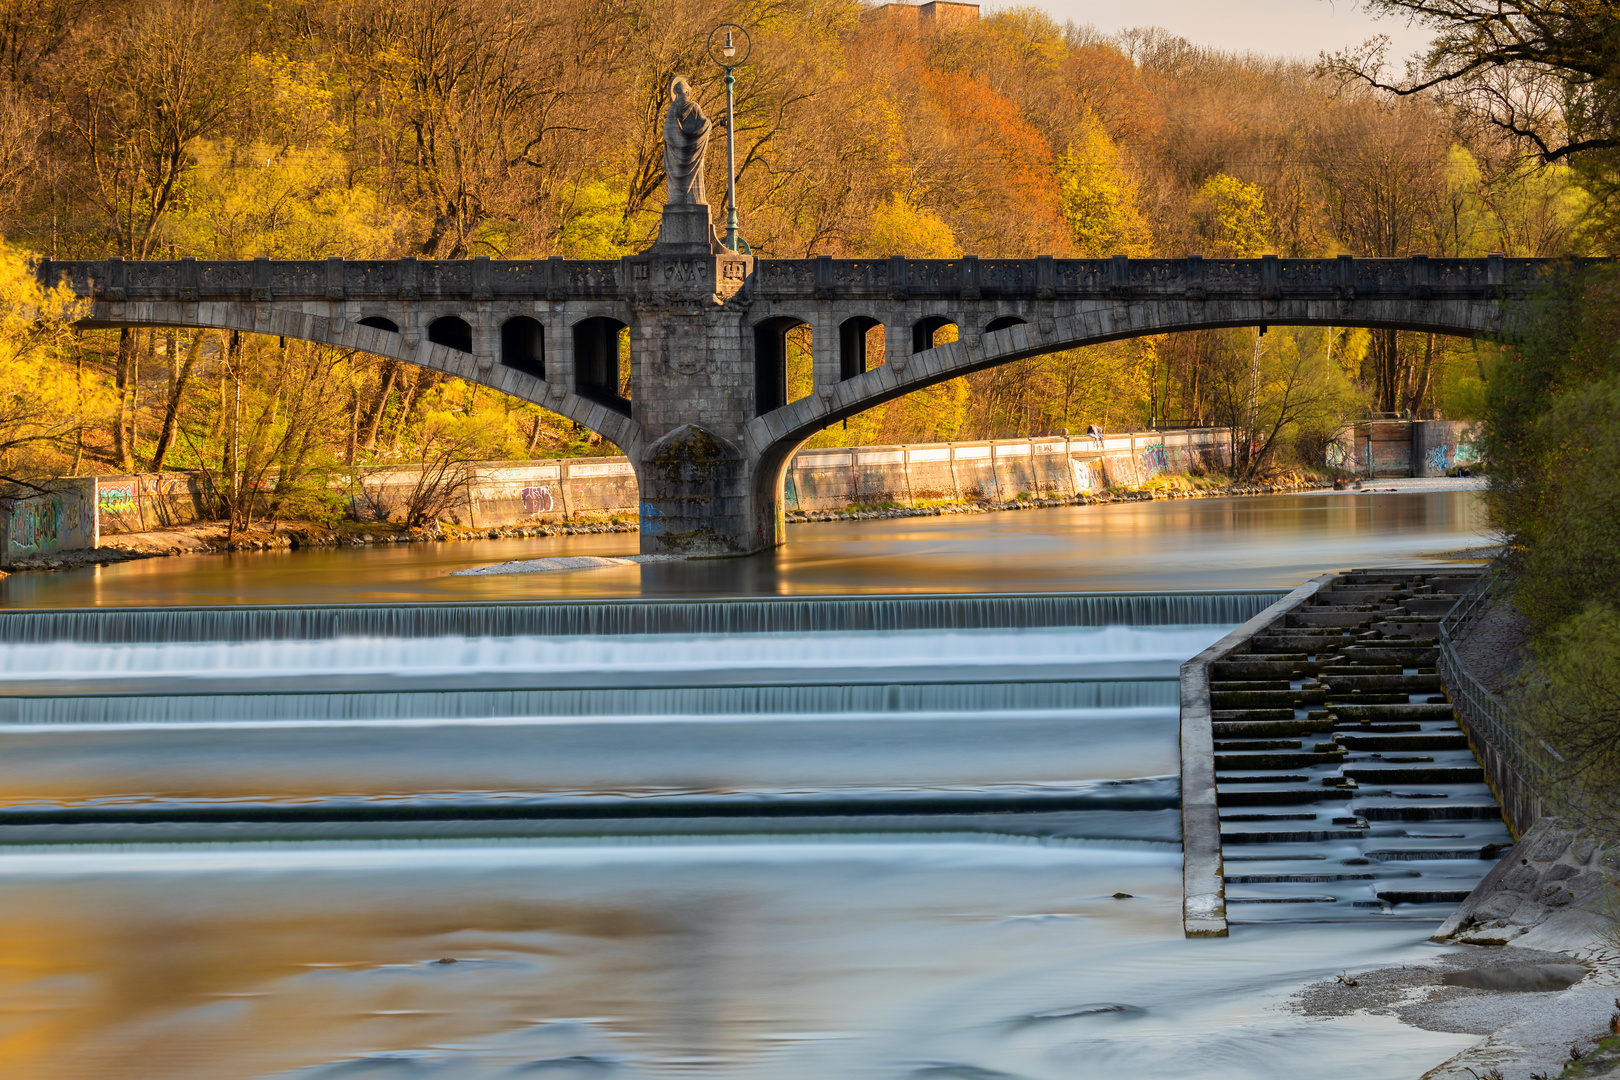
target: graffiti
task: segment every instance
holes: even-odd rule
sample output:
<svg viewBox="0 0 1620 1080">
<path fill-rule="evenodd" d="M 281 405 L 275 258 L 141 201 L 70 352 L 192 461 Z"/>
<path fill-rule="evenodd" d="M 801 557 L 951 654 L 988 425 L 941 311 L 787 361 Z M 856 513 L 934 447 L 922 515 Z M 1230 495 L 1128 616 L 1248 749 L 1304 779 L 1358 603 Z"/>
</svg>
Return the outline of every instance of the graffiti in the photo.
<svg viewBox="0 0 1620 1080">
<path fill-rule="evenodd" d="M 92 504 L 85 492 L 71 491 L 55 493 L 7 502 L 4 506 L 3 538 L 6 561 L 67 550 L 96 547 L 96 522 Z"/>
<path fill-rule="evenodd" d="M 1161 444 L 1144 447 L 1139 454 L 1141 464 L 1149 476 L 1160 474 L 1169 470 L 1169 462 L 1165 445 Z"/>
<path fill-rule="evenodd" d="M 136 483 L 131 483 L 117 486 L 104 486 L 99 489 L 98 502 L 100 511 L 104 513 L 127 513 L 136 511 Z"/>
<path fill-rule="evenodd" d="M 640 528 L 642 535 L 647 536 L 663 535 L 665 531 L 665 523 L 660 520 L 663 516 L 663 512 L 656 506 L 647 502 L 642 502 L 640 509 Z"/>
<path fill-rule="evenodd" d="M 8 531 L 8 538 L 14 555 L 28 555 L 58 551 L 63 514 L 63 501 L 60 496 L 52 495 L 21 500 L 12 509 Z"/>
<path fill-rule="evenodd" d="M 521 490 L 520 495 L 524 507 L 525 513 L 530 515 L 552 511 L 554 503 L 552 494 L 549 488 L 543 487 L 526 487 Z"/>
<path fill-rule="evenodd" d="M 1429 448 L 1426 464 L 1427 468 L 1433 472 L 1443 474 L 1452 466 L 1455 456 L 1455 448 L 1453 444 L 1441 443 Z"/>
</svg>

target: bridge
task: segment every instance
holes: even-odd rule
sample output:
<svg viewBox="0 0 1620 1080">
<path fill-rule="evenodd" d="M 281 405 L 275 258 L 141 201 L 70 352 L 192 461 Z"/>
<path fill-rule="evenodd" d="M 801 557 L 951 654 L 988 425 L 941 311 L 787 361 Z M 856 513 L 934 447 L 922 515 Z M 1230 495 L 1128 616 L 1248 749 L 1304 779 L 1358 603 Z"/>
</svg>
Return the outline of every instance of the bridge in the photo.
<svg viewBox="0 0 1620 1080">
<path fill-rule="evenodd" d="M 948 379 L 1038 355 L 1130 337 L 1227 327 L 1281 325 L 1357 326 L 1472 336 L 1500 334 L 1552 260 L 1507 258 L 1253 259 L 1054 259 L 766 259 L 696 244 L 662 243 L 621 260 L 295 261 L 47 261 L 38 266 L 42 281 L 67 283 L 90 305 L 83 326 L 213 328 L 279 336 L 367 352 L 438 370 L 544 406 L 605 437 L 630 456 L 640 486 L 642 551 L 713 555 L 744 554 L 782 543 L 781 480 L 793 451 L 819 430 L 884 402 Z M 812 390 L 788 401 L 787 332 L 802 325 L 812 332 Z M 620 333 L 630 335 L 628 381 L 620 377 Z M 884 330 L 882 360 L 867 350 L 878 326 Z M 934 344 L 946 325 L 958 327 L 958 341 Z"/>
</svg>

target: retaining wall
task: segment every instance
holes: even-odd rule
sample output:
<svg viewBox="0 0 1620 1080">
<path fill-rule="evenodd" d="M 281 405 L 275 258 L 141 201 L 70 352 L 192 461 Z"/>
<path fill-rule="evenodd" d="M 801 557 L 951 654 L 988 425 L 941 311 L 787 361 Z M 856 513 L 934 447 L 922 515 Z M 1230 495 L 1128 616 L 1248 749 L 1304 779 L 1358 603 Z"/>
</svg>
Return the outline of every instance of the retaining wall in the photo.
<svg viewBox="0 0 1620 1080">
<path fill-rule="evenodd" d="M 94 478 L 70 478 L 54 482 L 56 489 L 44 494 L 19 499 L 5 500 L 0 509 L 3 513 L 3 535 L 0 539 L 0 566 L 11 566 L 14 561 L 69 550 L 96 548 L 100 536 L 96 509 L 96 482 Z"/>
<path fill-rule="evenodd" d="M 800 450 L 792 460 L 784 484 L 785 506 L 790 511 L 832 510 L 855 504 L 904 503 L 929 500 L 1008 501 L 1023 495 L 1074 495 L 1109 487 L 1137 487 L 1160 473 L 1223 468 L 1232 457 L 1228 430 L 1207 428 L 1165 432 L 1147 431 L 1093 438 L 1056 438 Z"/>
<path fill-rule="evenodd" d="M 1372 478 L 1446 476 L 1453 468 L 1478 466 L 1480 460 L 1476 445 L 1479 433 L 1477 422 L 1436 420 L 1424 421 L 1387 420 L 1363 422 L 1346 429 L 1328 448 L 1326 464 Z"/>
</svg>

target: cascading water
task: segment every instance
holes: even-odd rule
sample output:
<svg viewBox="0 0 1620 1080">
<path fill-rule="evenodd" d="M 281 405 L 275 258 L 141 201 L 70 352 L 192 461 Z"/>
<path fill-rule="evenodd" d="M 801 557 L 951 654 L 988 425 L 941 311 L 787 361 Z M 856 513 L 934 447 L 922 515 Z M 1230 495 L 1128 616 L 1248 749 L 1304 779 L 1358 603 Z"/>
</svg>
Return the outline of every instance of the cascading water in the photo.
<svg viewBox="0 0 1620 1080">
<path fill-rule="evenodd" d="M 1464 1040 L 1368 1020 L 1302 1025 L 1267 1007 L 1308 973 L 1419 954 L 1412 928 L 1362 928 L 1353 943 L 1283 927 L 1254 942 L 1188 942 L 1181 938 L 1176 676 L 1179 663 L 1276 599 L 1275 590 L 1234 593 L 7 612 L 0 618 L 0 888 L 13 946 L 0 993 L 60 1011 L 54 1027 L 20 1016 L 31 1041 L 0 1052 L 10 1074 L 44 1078 L 395 1077 L 998 1077 L 1185 1076 L 1187 1039 L 1196 1037 L 1201 1076 L 1294 1076 L 1328 1055 L 1348 1063 L 1336 1076 L 1382 1076 L 1391 1062 L 1433 1061 Z M 1371 1033 L 1390 1046 L 1373 1060 L 1350 1052 Z"/>
</svg>

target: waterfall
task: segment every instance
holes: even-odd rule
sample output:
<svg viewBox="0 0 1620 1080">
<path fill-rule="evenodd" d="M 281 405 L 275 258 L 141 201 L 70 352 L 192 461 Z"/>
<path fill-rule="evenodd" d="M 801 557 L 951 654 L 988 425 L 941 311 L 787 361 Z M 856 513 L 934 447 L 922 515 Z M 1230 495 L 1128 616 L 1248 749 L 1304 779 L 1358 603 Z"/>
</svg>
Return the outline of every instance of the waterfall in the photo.
<svg viewBox="0 0 1620 1080">
<path fill-rule="evenodd" d="M 114 644 L 334 639 L 355 637 L 412 638 L 449 636 L 486 637 L 657 634 L 762 634 L 818 632 L 1001 629 L 1098 626 L 1231 625 L 1242 623 L 1284 595 L 1284 590 L 1244 590 L 1231 592 L 962 595 L 891 597 L 748 598 L 711 600 L 555 601 L 446 604 L 145 608 L 13 611 L 0 614 L 0 644 L 63 642 Z"/>
</svg>

